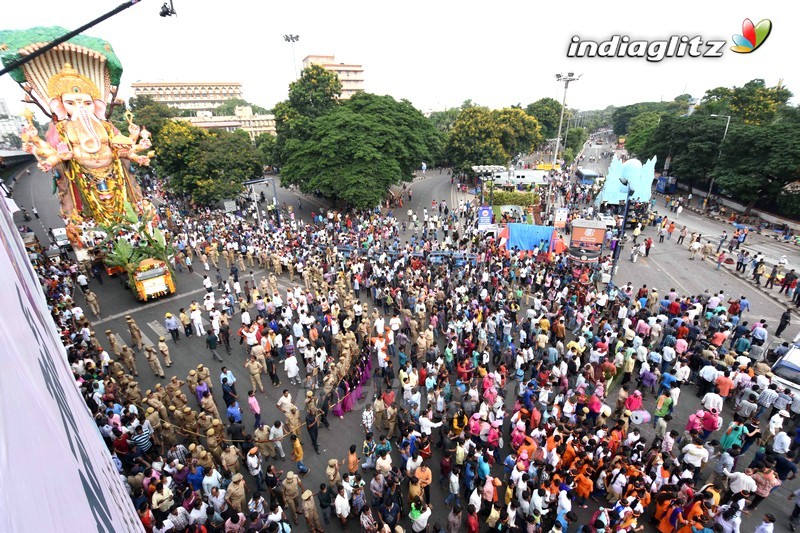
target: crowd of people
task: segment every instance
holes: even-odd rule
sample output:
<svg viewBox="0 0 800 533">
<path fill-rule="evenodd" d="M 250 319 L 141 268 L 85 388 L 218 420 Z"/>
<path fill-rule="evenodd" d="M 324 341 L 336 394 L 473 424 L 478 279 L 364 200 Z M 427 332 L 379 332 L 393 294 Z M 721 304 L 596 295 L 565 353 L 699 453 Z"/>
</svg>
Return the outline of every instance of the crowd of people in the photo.
<svg viewBox="0 0 800 533">
<path fill-rule="evenodd" d="M 755 355 L 763 353 L 769 324 L 756 316 L 747 299 L 709 291 L 694 296 L 629 284 L 606 288 L 593 270 L 552 253 L 545 262 L 483 238 L 474 228 L 476 206 L 437 202 L 407 220 L 390 212 L 327 212 L 306 223 L 294 217 L 279 226 L 270 217 L 259 222 L 209 209 L 165 221 L 176 247 L 175 266 L 202 272 L 206 296 L 163 317 L 169 335 L 148 351 L 134 317 L 126 317 L 130 347 L 109 331 L 101 342 L 71 296 L 80 272 L 76 264 L 42 264 L 38 268 L 54 319 L 61 329 L 75 377 L 147 532 L 323 531 L 331 521 L 366 533 L 411 531 L 632 532 L 653 525 L 662 533 L 739 532 L 742 518 L 797 472 L 799 396 L 773 382 L 770 367 Z M 154 376 L 164 376 L 161 360 L 170 367 L 168 340 L 202 343 L 212 358 L 248 371 L 249 392 L 225 366 L 216 380 L 202 362 L 183 379 L 174 378 L 142 393 L 134 354 L 143 350 Z M 348 449 L 327 460 L 324 484 L 306 487 L 305 449 L 319 451 L 319 427 L 362 429 Z M 300 392 L 285 389 L 275 406 L 283 419 L 264 423 L 258 393 L 264 391 L 264 376 L 277 388 L 286 380 Z M 778 519 L 791 528 L 800 517 L 800 506 L 779 516 L 763 514 L 757 532 L 770 533 Z M 427 260 L 434 251 L 466 252 L 475 258 L 460 262 L 445 255 L 436 265 Z M 679 402 L 697 403 L 687 421 L 675 415 Z M 444 493 L 446 510 L 434 510 L 431 492 L 437 487 Z M 255 419 L 252 429 L 244 424 L 244 410 Z M 291 468 L 280 469 L 289 454 Z"/>
</svg>

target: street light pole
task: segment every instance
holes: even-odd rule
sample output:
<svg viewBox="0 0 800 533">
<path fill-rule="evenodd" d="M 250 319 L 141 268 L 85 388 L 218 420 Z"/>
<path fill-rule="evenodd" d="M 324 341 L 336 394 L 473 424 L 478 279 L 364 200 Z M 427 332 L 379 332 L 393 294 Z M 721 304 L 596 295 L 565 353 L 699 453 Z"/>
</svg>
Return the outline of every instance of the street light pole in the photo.
<svg viewBox="0 0 800 533">
<path fill-rule="evenodd" d="M 299 41 L 299 35 L 286 34 L 283 37 L 286 42 L 291 44 L 292 51 L 293 65 L 295 72 L 296 80 L 298 77 L 297 66 L 295 54 L 295 48 L 294 44 Z"/>
<path fill-rule="evenodd" d="M 710 116 L 716 118 L 726 118 L 726 124 L 725 128 L 721 142 L 720 147 L 718 154 L 718 162 L 721 157 L 722 151 L 722 145 L 724 142 L 727 135 L 730 123 L 731 117 L 732 116 L 726 115 L 711 114 Z M 706 207 L 710 206 L 710 200 L 712 192 L 714 181 L 715 183 L 715 177 L 712 177 L 709 187 L 708 193 L 706 199 Z"/>
<path fill-rule="evenodd" d="M 626 196 L 625 207 L 623 217 L 622 229 L 619 238 L 616 249 L 613 251 L 614 255 L 610 276 L 610 280 L 612 283 L 617 270 L 617 266 L 622 249 L 622 239 L 625 234 L 625 231 L 627 227 L 629 211 L 630 200 L 635 191 L 631 190 L 629 181 L 624 178 L 620 178 L 620 182 L 626 187 Z"/>
<path fill-rule="evenodd" d="M 582 75 L 575 76 L 575 74 L 571 72 L 564 74 L 555 74 L 557 81 L 564 81 L 564 92 L 560 117 L 558 132 L 556 139 L 556 144 L 552 164 L 554 170 L 560 146 L 561 135 L 566 102 L 566 98 L 568 87 L 570 82 L 579 80 Z M 553 190 L 553 176 L 551 179 L 548 194 L 548 205 L 551 204 Z M 552 207 L 551 205 L 547 207 Z"/>
</svg>

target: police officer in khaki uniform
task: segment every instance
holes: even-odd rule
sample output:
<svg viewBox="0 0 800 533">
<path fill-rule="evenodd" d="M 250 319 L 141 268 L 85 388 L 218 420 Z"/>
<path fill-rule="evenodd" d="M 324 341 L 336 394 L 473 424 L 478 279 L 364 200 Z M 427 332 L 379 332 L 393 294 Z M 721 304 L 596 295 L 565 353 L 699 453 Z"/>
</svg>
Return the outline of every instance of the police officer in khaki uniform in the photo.
<svg viewBox="0 0 800 533">
<path fill-rule="evenodd" d="M 292 406 L 286 414 L 286 430 L 291 433 L 294 433 L 300 440 L 301 436 L 301 431 L 303 424 L 301 423 L 300 414 L 296 406 Z"/>
<path fill-rule="evenodd" d="M 186 381 L 191 393 L 194 395 L 196 394 L 196 388 L 198 384 L 197 372 L 194 369 L 189 371 Z"/>
<path fill-rule="evenodd" d="M 141 330 L 134 320 L 129 314 L 125 316 L 129 330 L 130 335 L 132 340 L 131 343 L 136 347 L 137 351 L 141 351 L 143 347 L 142 333 Z"/>
<path fill-rule="evenodd" d="M 396 431 L 397 425 L 397 408 L 393 405 L 387 405 L 385 409 L 386 422 L 388 427 L 387 435 L 387 439 L 391 439 L 394 435 Z"/>
<path fill-rule="evenodd" d="M 197 365 L 197 376 L 198 382 L 202 380 L 206 382 L 210 390 L 213 390 L 213 384 L 210 377 L 210 370 L 202 364 Z"/>
<path fill-rule="evenodd" d="M 207 449 L 202 449 L 197 457 L 197 464 L 203 467 L 206 472 L 210 472 L 212 468 L 216 466 L 214 463 L 214 456 L 209 453 Z"/>
<path fill-rule="evenodd" d="M 127 368 L 134 376 L 138 376 L 138 372 L 135 365 L 135 357 L 134 353 L 127 345 L 123 345 L 121 349 L 121 353 L 120 355 L 122 362 Z"/>
<path fill-rule="evenodd" d="M 151 391 L 147 391 L 150 392 L 145 400 L 145 403 L 156 411 L 162 420 L 168 420 L 168 412 L 166 407 L 164 403 L 156 396 Z"/>
<path fill-rule="evenodd" d="M 116 358 L 120 358 L 121 354 L 121 348 L 117 342 L 116 337 L 110 329 L 104 331 L 108 338 L 111 352 Z"/>
<path fill-rule="evenodd" d="M 163 378 L 165 377 L 164 372 L 161 366 L 158 355 L 155 348 L 151 345 L 145 346 L 145 357 L 151 369 L 157 377 Z"/>
<path fill-rule="evenodd" d="M 99 300 L 96 294 L 92 290 L 88 290 L 84 292 L 84 296 L 90 309 L 95 317 L 99 317 L 100 311 Z"/>
<path fill-rule="evenodd" d="M 264 393 L 264 389 L 261 377 L 261 373 L 264 371 L 264 367 L 251 352 L 251 356 L 244 365 L 248 371 L 250 376 L 251 388 L 256 391 L 256 385 L 262 394 Z"/>
<path fill-rule="evenodd" d="M 171 367 L 172 365 L 169 348 L 165 341 L 165 337 L 160 335 L 158 345 L 158 349 L 164 359 L 165 363 L 167 367 Z"/>
<path fill-rule="evenodd" d="M 174 425 L 165 419 L 163 422 L 162 420 L 161 439 L 162 443 L 166 449 L 177 443 L 177 438 L 178 436 Z"/>
<path fill-rule="evenodd" d="M 181 388 L 185 383 L 182 381 L 178 380 L 177 376 L 172 376 L 169 383 L 166 386 L 166 392 L 168 399 L 168 401 L 172 402 L 174 398 L 180 394 Z"/>
<path fill-rule="evenodd" d="M 266 372 L 266 366 L 265 349 L 261 344 L 257 344 L 251 348 L 250 354 L 262 365 L 262 373 Z"/>
<path fill-rule="evenodd" d="M 138 386 L 138 382 L 134 381 L 130 381 L 127 385 L 124 394 L 127 400 L 136 405 L 140 405 L 142 400 L 141 390 Z"/>
<path fill-rule="evenodd" d="M 199 424 L 198 423 L 196 413 L 189 407 L 187 406 L 183 408 L 184 431 L 185 431 L 187 440 L 193 443 L 198 443 Z"/>
<path fill-rule="evenodd" d="M 211 394 L 207 391 L 202 399 L 200 403 L 203 410 L 217 418 L 220 416 L 216 405 Z"/>
<path fill-rule="evenodd" d="M 216 433 L 215 429 L 211 428 L 206 431 L 206 448 L 208 451 L 214 458 L 217 463 L 221 463 L 222 450 L 220 444 L 220 437 Z"/>
<path fill-rule="evenodd" d="M 205 412 L 200 412 L 197 418 L 198 430 L 198 434 L 205 435 L 208 429 L 212 428 L 213 419 L 212 416 Z"/>
<path fill-rule="evenodd" d="M 103 350 L 102 346 L 101 346 L 99 341 L 96 337 L 96 333 L 94 331 L 90 331 L 90 338 L 89 342 L 96 350 L 101 351 Z"/>
<path fill-rule="evenodd" d="M 265 458 L 269 458 L 273 459 L 278 457 L 276 451 L 274 444 L 269 439 L 269 427 L 262 424 L 257 428 L 256 428 L 253 434 L 254 439 L 259 449 L 260 454 Z"/>
<path fill-rule="evenodd" d="M 153 429 L 153 439 L 155 444 L 159 445 L 161 444 L 160 435 L 162 427 L 160 415 L 156 411 L 153 407 L 148 407 L 146 411 L 146 421 L 150 423 L 150 424 Z"/>
</svg>

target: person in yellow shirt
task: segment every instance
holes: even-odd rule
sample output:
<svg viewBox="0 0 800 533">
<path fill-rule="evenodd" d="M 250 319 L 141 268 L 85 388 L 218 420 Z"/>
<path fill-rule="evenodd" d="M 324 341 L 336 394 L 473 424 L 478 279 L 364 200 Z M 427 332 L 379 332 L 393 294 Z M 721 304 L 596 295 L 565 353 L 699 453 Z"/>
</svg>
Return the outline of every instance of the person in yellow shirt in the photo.
<svg viewBox="0 0 800 533">
<path fill-rule="evenodd" d="M 549 319 L 545 316 L 544 315 L 540 318 L 539 323 L 539 325 L 542 330 L 545 334 L 549 333 L 550 327 L 550 323 Z"/>
<path fill-rule="evenodd" d="M 304 452 L 300 439 L 293 433 L 290 438 L 292 445 L 292 449 L 291 456 L 293 461 L 295 461 L 299 473 L 304 475 L 308 473 L 309 469 L 303 464 Z"/>
</svg>

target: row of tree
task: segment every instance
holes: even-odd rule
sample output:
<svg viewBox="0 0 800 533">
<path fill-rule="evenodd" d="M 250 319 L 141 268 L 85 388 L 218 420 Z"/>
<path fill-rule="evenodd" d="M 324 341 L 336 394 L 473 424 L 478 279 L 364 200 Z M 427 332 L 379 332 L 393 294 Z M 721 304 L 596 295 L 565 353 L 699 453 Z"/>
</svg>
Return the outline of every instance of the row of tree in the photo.
<svg viewBox="0 0 800 533">
<path fill-rule="evenodd" d="M 668 172 L 690 187 L 715 187 L 715 191 L 723 193 L 745 204 L 748 210 L 758 204 L 767 207 L 778 207 L 788 214 L 800 215 L 800 197 L 790 185 L 800 179 L 800 109 L 787 104 L 793 93 L 783 86 L 767 87 L 763 80 L 756 79 L 741 87 L 719 88 L 708 91 L 697 104 L 692 114 L 686 114 L 690 102 L 685 94 L 670 102 L 642 103 L 616 109 L 613 118 L 615 133 L 626 134 L 626 147 L 630 152 L 643 158 L 658 156 L 657 168 L 662 171 L 666 162 L 670 161 Z"/>
<path fill-rule="evenodd" d="M 557 135 L 562 112 L 562 104 L 551 98 L 544 98 L 530 104 L 524 110 L 520 105 L 494 110 L 474 104 L 470 99 L 459 108 L 453 108 L 431 114 L 429 119 L 443 135 L 445 148 L 443 163 L 453 167 L 457 171 L 470 173 L 472 166 L 485 164 L 506 165 L 519 154 L 525 155 L 553 144 Z M 581 112 L 582 126 L 568 127 L 569 122 L 578 120 L 574 112 L 568 109 L 564 110 L 564 124 L 562 128 L 561 155 L 568 163 L 572 161 L 588 138 L 588 133 L 610 123 L 613 107 L 603 110 Z"/>
</svg>

